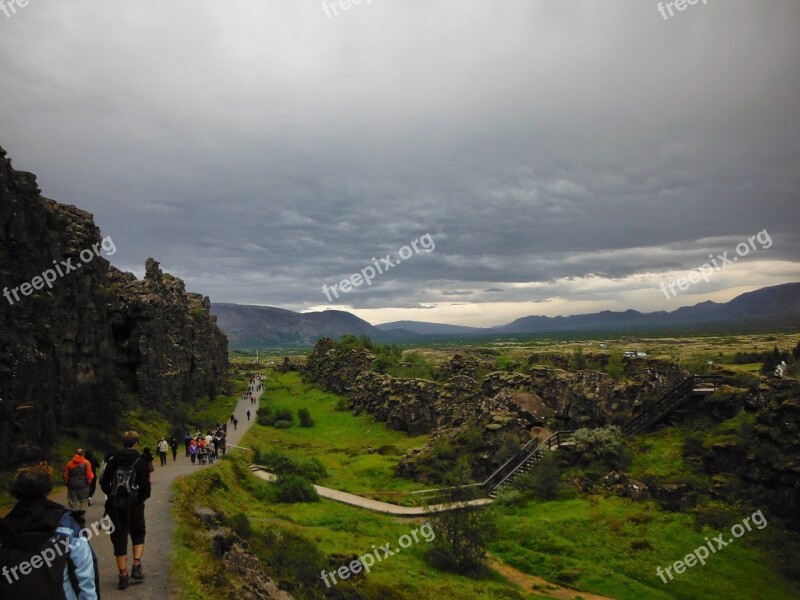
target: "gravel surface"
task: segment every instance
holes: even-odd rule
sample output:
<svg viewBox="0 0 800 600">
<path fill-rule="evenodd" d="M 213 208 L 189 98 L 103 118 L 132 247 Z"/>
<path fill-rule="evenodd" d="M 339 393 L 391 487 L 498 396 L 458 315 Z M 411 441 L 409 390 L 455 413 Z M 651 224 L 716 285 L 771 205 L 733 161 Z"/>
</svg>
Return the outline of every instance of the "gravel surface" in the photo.
<svg viewBox="0 0 800 600">
<path fill-rule="evenodd" d="M 174 463 L 169 452 L 167 465 L 162 467 L 157 460 L 152 477 L 152 493 L 145 510 L 147 531 L 142 562 L 145 580 L 139 584 L 132 581 L 127 590 L 117 591 L 118 572 L 110 537 L 102 532 L 90 540 L 97 555 L 100 573 L 102 600 L 122 598 L 130 600 L 149 600 L 166 598 L 184 598 L 179 589 L 174 589 L 170 575 L 171 567 L 170 559 L 175 524 L 171 512 L 173 492 L 172 485 L 178 477 L 209 466 L 192 465 L 189 458 L 184 456 L 182 439 L 177 459 Z M 255 406 L 248 400 L 239 401 L 234 413 L 238 419 L 238 430 L 234 431 L 232 424 L 228 424 L 228 443 L 237 445 L 255 419 Z M 86 513 L 87 527 L 102 518 L 104 509 L 103 504 L 104 495 L 99 487 L 94 497 L 95 502 Z M 52 496 L 52 500 L 67 505 L 66 490 Z M 133 565 L 132 550 L 129 538 L 128 571 Z M 247 410 L 251 410 L 253 420 L 248 422 L 246 415 Z M 229 449 L 230 452 L 243 452 L 237 449 Z M 260 398 L 261 391 L 255 395 Z"/>
</svg>

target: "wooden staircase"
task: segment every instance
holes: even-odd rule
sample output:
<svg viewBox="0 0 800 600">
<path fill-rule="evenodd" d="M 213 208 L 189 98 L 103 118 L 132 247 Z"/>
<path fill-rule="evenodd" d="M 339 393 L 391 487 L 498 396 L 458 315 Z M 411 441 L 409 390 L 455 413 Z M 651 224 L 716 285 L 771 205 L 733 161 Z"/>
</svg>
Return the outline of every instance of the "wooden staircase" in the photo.
<svg viewBox="0 0 800 600">
<path fill-rule="evenodd" d="M 642 432 L 656 424 L 671 413 L 690 398 L 713 394 L 718 388 L 721 378 L 717 376 L 689 376 L 654 403 L 644 406 L 639 413 L 621 427 L 622 432 L 627 435 L 631 435 Z"/>
<path fill-rule="evenodd" d="M 641 433 L 659 422 L 692 397 L 706 396 L 716 392 L 722 378 L 715 376 L 700 376 L 694 375 L 687 378 L 670 390 L 654 403 L 644 406 L 639 413 L 621 427 L 622 432 L 627 435 Z M 513 482 L 516 477 L 533 469 L 542 458 L 545 452 L 565 447 L 570 448 L 575 447 L 574 431 L 560 431 L 553 434 L 540 443 L 535 439 L 531 440 L 513 457 L 496 470 L 480 485 L 491 498 L 495 498 L 498 492 Z"/>
<path fill-rule="evenodd" d="M 516 477 L 531 470 L 542 458 L 547 451 L 553 451 L 561 447 L 574 447 L 575 443 L 573 436 L 574 431 L 560 431 L 551 435 L 541 443 L 535 438 L 527 443 L 517 454 L 501 466 L 480 485 L 488 494 L 493 499 L 499 491 L 513 482 Z"/>
</svg>

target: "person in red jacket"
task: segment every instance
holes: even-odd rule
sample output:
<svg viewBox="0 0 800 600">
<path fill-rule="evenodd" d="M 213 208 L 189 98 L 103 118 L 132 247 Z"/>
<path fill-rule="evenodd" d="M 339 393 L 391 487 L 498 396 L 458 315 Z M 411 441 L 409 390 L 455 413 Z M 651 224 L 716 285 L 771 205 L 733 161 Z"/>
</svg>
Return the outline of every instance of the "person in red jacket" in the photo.
<svg viewBox="0 0 800 600">
<path fill-rule="evenodd" d="M 78 448 L 75 455 L 66 466 L 64 473 L 64 482 L 67 486 L 68 490 L 68 503 L 70 508 L 83 511 L 87 510 L 90 496 L 90 486 L 95 476 L 90 462 L 85 458 L 85 454 L 83 448 Z"/>
</svg>

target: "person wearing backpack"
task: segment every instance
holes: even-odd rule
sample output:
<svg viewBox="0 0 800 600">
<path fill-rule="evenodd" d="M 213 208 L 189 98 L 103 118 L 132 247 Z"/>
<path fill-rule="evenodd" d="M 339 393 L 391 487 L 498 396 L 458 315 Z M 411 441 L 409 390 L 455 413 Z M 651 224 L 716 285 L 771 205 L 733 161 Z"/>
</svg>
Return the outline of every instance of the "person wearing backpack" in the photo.
<svg viewBox="0 0 800 600">
<path fill-rule="evenodd" d="M 143 553 L 146 529 L 145 518 L 145 502 L 150 496 L 151 490 L 149 464 L 138 451 L 140 436 L 135 430 L 123 433 L 123 449 L 110 455 L 100 484 L 101 488 L 108 497 L 106 504 L 106 511 L 116 529 L 110 534 L 119 571 L 118 589 L 122 590 L 127 588 L 131 578 L 137 581 L 144 580 L 141 562 Z M 133 547 L 133 567 L 129 577 L 127 569 L 128 538 L 130 535 Z"/>
<path fill-rule="evenodd" d="M 0 523 L 0 598 L 35 600 L 39 599 L 74 600 L 99 600 L 99 582 L 96 558 L 87 538 L 80 534 L 84 525 L 82 514 L 46 499 L 53 487 L 52 469 L 45 463 L 18 469 L 9 487 L 11 495 L 18 501 L 12 510 Z"/>
<path fill-rule="evenodd" d="M 68 503 L 71 509 L 86 511 L 89 506 L 90 486 L 95 476 L 92 468 L 92 464 L 85 458 L 83 449 L 77 448 L 74 456 L 67 464 L 65 468 L 63 478 L 68 490 Z"/>
</svg>

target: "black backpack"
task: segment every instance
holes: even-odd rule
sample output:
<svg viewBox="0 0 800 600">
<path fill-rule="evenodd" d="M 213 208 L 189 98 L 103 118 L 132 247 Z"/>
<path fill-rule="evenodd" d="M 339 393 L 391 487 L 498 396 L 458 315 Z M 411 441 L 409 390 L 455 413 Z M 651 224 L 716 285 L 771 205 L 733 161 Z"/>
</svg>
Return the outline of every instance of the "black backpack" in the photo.
<svg viewBox="0 0 800 600">
<path fill-rule="evenodd" d="M 127 467 L 116 467 L 108 500 L 115 509 L 122 510 L 130 509 L 138 500 L 138 492 L 139 488 L 136 484 L 136 476 L 135 467 L 141 457 L 138 457 L 134 463 Z"/>
<path fill-rule="evenodd" d="M 69 558 L 69 544 L 65 541 L 69 536 L 54 530 L 50 532 L 27 532 L 0 536 L 0 565 L 3 569 L 4 576 L 0 577 L 0 599 L 25 598 L 29 599 L 50 598 L 60 600 L 66 600 L 64 589 L 64 570 L 68 570 L 73 589 L 78 593 L 78 583 L 74 573 L 74 566 Z M 27 573 L 23 573 L 21 568 L 25 562 Z M 33 568 L 36 563 L 39 567 Z"/>
</svg>

